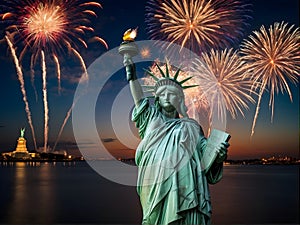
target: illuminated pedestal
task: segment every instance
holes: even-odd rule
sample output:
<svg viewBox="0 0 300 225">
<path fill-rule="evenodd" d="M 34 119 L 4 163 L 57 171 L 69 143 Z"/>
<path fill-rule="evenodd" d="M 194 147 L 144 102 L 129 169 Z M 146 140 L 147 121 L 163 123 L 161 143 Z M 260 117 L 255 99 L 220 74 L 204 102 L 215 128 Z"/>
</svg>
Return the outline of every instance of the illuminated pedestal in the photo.
<svg viewBox="0 0 300 225">
<path fill-rule="evenodd" d="M 30 158 L 30 155 L 28 151 L 27 150 L 26 143 L 26 139 L 23 137 L 19 137 L 17 141 L 17 146 L 15 150 L 14 152 L 13 150 L 12 156 L 15 158 L 22 159 L 26 159 Z"/>
<path fill-rule="evenodd" d="M 20 138 L 16 141 L 18 142 L 17 145 L 15 152 L 26 152 L 28 153 L 26 145 L 26 139 L 23 137 L 18 137 Z"/>
</svg>

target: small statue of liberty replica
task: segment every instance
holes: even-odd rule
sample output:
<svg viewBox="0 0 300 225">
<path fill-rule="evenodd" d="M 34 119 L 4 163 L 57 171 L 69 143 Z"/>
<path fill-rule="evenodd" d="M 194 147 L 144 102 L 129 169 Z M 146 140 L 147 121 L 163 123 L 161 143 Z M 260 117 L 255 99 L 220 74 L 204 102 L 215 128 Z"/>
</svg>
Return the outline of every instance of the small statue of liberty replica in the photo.
<svg viewBox="0 0 300 225">
<path fill-rule="evenodd" d="M 186 225 L 202 225 L 210 224 L 211 221 L 211 202 L 208 184 L 215 184 L 222 178 L 223 162 L 227 156 L 227 148 L 229 145 L 227 141 L 221 142 L 218 144 L 216 157 L 208 170 L 204 170 L 201 164 L 204 152 L 206 151 L 207 140 L 200 125 L 193 119 L 187 117 L 186 108 L 184 103 L 184 83 L 177 80 L 176 74 L 174 77 L 169 76 L 168 71 L 163 74 L 163 78 L 157 78 L 155 75 L 149 72 L 151 76 L 157 81 L 154 87 L 155 100 L 153 105 L 151 105 L 149 99 L 144 97 L 140 83 L 137 81 L 135 66 L 132 60 L 132 56 L 137 55 L 137 47 L 132 38 L 128 35 L 128 32 L 124 34 L 124 40 L 119 49 L 120 54 L 124 56 L 124 66 L 126 67 L 127 80 L 129 83 L 135 106 L 133 111 L 132 119 L 135 123 L 139 131 L 139 134 L 142 139 L 136 151 L 135 160 L 138 167 L 138 182 L 137 182 L 137 190 L 140 197 L 143 213 L 142 225 L 154 225 L 154 224 L 186 224 Z M 129 37 L 126 39 L 125 34 Z"/>
</svg>

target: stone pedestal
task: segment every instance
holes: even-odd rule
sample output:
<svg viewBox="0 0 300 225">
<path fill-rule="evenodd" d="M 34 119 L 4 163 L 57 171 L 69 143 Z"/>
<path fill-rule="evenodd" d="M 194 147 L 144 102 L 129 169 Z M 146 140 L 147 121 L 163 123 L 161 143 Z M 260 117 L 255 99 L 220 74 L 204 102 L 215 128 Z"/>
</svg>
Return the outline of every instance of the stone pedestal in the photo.
<svg viewBox="0 0 300 225">
<path fill-rule="evenodd" d="M 23 137 L 19 137 L 17 141 L 17 146 L 15 150 L 15 152 L 28 152 L 27 150 L 26 143 L 26 139 Z"/>
<path fill-rule="evenodd" d="M 17 159 L 30 159 L 30 155 L 28 151 L 27 150 L 26 143 L 26 139 L 23 137 L 19 137 L 17 141 L 17 146 L 15 150 L 16 151 L 13 151 L 12 157 L 16 158 Z"/>
</svg>

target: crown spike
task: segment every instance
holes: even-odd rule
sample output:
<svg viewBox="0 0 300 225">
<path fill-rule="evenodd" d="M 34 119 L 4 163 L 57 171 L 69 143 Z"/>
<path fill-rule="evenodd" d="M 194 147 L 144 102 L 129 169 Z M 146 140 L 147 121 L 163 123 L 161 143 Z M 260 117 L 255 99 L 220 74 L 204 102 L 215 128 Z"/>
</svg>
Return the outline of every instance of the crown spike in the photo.
<svg viewBox="0 0 300 225">
<path fill-rule="evenodd" d="M 156 65 L 160 72 L 163 78 L 164 77 L 169 77 L 165 75 L 165 74 L 159 65 L 155 62 Z"/>
<path fill-rule="evenodd" d="M 159 66 L 158 62 L 155 62 L 155 65 L 159 71 L 161 75 L 161 77 L 160 77 L 153 72 L 149 70 L 143 69 L 155 80 L 156 84 L 154 86 L 144 85 L 145 89 L 146 89 L 145 92 L 156 92 L 158 88 L 162 86 L 171 85 L 176 87 L 182 91 L 185 89 L 191 88 L 199 86 L 200 85 L 189 85 L 183 86 L 183 82 L 184 83 L 194 77 L 192 76 L 188 77 L 184 79 L 181 81 L 177 80 L 181 71 L 183 71 L 179 68 L 177 69 L 174 76 L 172 78 L 169 69 L 170 63 L 167 61 L 164 66 L 165 66 L 165 73 L 163 70 L 161 66 Z"/>
<path fill-rule="evenodd" d="M 159 78 L 155 76 L 152 72 L 146 69 L 143 70 L 150 75 L 156 82 L 157 80 L 158 82 Z"/>
<path fill-rule="evenodd" d="M 173 79 L 176 80 L 177 80 L 178 77 L 181 70 L 180 71 L 179 67 L 175 74 Z"/>
<path fill-rule="evenodd" d="M 168 67 L 169 64 L 167 62 L 165 65 L 166 73 L 166 77 L 170 78 L 168 77 L 170 77 Z"/>
<path fill-rule="evenodd" d="M 182 86 L 183 89 L 186 89 L 196 87 L 200 85 L 190 85 L 188 86 Z"/>
<path fill-rule="evenodd" d="M 179 82 L 181 84 L 182 84 L 191 79 L 192 78 L 194 77 L 192 76 L 189 77 Z"/>
</svg>

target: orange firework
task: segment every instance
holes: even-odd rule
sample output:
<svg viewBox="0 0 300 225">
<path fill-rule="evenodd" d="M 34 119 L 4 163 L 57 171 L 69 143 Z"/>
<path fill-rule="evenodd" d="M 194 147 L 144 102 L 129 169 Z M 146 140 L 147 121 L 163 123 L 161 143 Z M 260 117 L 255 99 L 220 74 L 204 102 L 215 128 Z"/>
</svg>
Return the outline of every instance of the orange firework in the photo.
<svg viewBox="0 0 300 225">
<path fill-rule="evenodd" d="M 88 47 L 85 36 L 95 31 L 89 24 L 91 23 L 89 17 L 95 17 L 96 13 L 89 7 L 97 8 L 101 8 L 100 3 L 94 2 L 84 2 L 75 0 L 69 1 L 54 0 L 50 1 L 46 0 L 38 1 L 31 1 L 27 0 L 21 1 L 11 0 L 13 1 L 6 1 L 6 5 L 2 7 L 8 11 L 1 14 L 2 20 L 6 21 L 9 26 L 7 26 L 6 31 L 10 33 L 14 40 L 14 44 L 22 43 L 24 46 L 20 54 L 20 60 L 26 52 L 30 51 L 33 55 L 32 64 L 36 62 L 38 56 L 44 51 L 46 55 L 51 54 L 56 65 L 60 63 L 57 59 L 59 53 L 64 53 L 64 49 L 67 49 L 68 54 L 73 48 L 78 50 L 79 46 Z M 107 49 L 108 47 L 105 41 L 96 35 L 89 40 L 101 42 Z M 80 55 L 75 55 L 80 58 Z"/>
<path fill-rule="evenodd" d="M 262 96 L 267 86 L 270 90 L 270 96 L 269 105 L 272 109 L 272 114 L 271 119 L 273 119 L 274 107 L 274 94 L 279 92 L 279 89 L 282 92 L 287 91 L 292 102 L 292 94 L 288 84 L 288 80 L 295 84 L 297 83 L 300 72 L 300 32 L 298 27 L 294 29 L 294 25 L 290 26 L 286 23 L 282 22 L 280 23 L 276 23 L 267 30 L 263 25 L 259 31 L 254 31 L 252 36 L 251 34 L 248 40 L 244 40 L 241 46 L 241 51 L 242 57 L 247 63 L 247 67 L 250 72 L 253 83 L 253 89 L 259 88 L 258 100 L 255 114 L 252 127 L 251 136 L 254 134 L 254 130 L 259 111 Z"/>
<path fill-rule="evenodd" d="M 146 46 L 145 46 L 141 48 L 140 53 L 142 58 L 145 59 L 150 58 L 151 54 L 150 48 Z"/>
<path fill-rule="evenodd" d="M 28 51 L 31 55 L 31 65 L 30 65 L 33 83 L 34 72 L 33 68 L 36 63 L 38 58 L 40 58 L 43 72 L 43 96 L 45 116 L 45 127 L 44 136 L 45 142 L 43 151 L 47 151 L 48 129 L 48 111 L 46 79 L 46 62 L 47 56 L 50 56 L 56 66 L 57 73 L 57 77 L 59 81 L 58 90 L 60 93 L 60 77 L 61 79 L 59 56 L 65 53 L 73 53 L 79 59 L 85 74 L 87 78 L 86 66 L 83 59 L 79 53 L 79 46 L 88 47 L 85 37 L 94 32 L 94 30 L 89 24 L 91 18 L 97 16 L 95 9 L 103 7 L 97 2 L 87 2 L 76 0 L 63 1 L 61 0 L 43 0 L 37 1 L 25 0 L 21 1 L 13 0 L 8 0 L 1 6 L 4 10 L 0 15 L 1 19 L 7 23 L 6 31 L 15 46 L 23 45 L 20 51 L 19 62 Z M 99 42 L 108 48 L 106 42 L 101 38 L 96 36 L 90 39 Z"/>
</svg>

